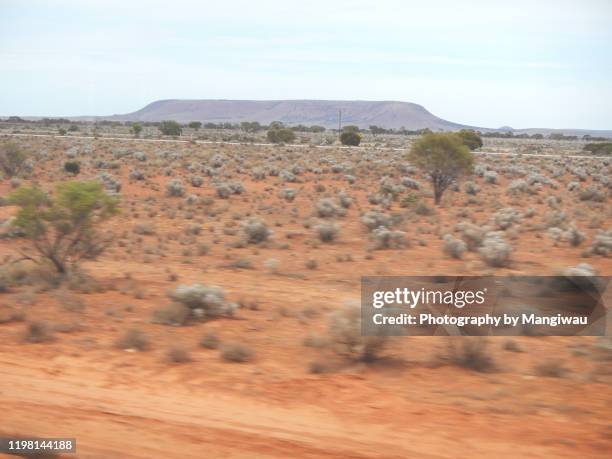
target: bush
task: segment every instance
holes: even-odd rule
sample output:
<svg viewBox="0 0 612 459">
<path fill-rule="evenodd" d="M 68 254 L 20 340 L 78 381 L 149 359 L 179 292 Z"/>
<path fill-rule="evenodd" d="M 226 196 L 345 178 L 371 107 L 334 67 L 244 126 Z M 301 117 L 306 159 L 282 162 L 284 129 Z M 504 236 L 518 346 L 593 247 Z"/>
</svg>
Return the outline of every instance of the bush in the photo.
<svg viewBox="0 0 612 459">
<path fill-rule="evenodd" d="M 39 343 L 48 342 L 54 340 L 53 332 L 51 328 L 47 322 L 41 321 L 35 321 L 27 324 L 26 331 L 24 337 L 24 341 L 31 343 Z"/>
<path fill-rule="evenodd" d="M 200 176 L 191 176 L 190 178 L 190 182 L 193 187 L 201 187 L 204 181 L 202 177 Z"/>
<path fill-rule="evenodd" d="M 472 130 L 461 130 L 455 134 L 460 138 L 464 145 L 465 145 L 471 150 L 475 150 L 482 147 L 483 143 L 482 139 L 478 133 Z"/>
<path fill-rule="evenodd" d="M 515 223 L 519 222 L 523 215 L 517 211 L 513 208 L 503 208 L 497 212 L 493 215 L 492 219 L 494 223 L 499 229 L 504 230 L 508 229 Z"/>
<path fill-rule="evenodd" d="M 140 351 L 147 351 L 150 347 L 149 339 L 148 338 L 143 331 L 137 328 L 131 328 L 125 332 L 123 336 L 117 341 L 117 347 L 125 350 L 132 349 Z"/>
<path fill-rule="evenodd" d="M 158 309 L 153 312 L 152 322 L 159 324 L 173 326 L 183 326 L 187 324 L 192 315 L 192 310 L 179 303 L 172 303 L 165 307 Z"/>
<path fill-rule="evenodd" d="M 187 363 L 193 360 L 188 350 L 183 347 L 175 345 L 171 347 L 166 351 L 166 358 L 168 362 L 173 363 Z"/>
<path fill-rule="evenodd" d="M 454 345 L 450 349 L 449 356 L 452 363 L 464 368 L 479 372 L 489 372 L 496 368 L 495 362 L 492 356 L 488 351 L 487 341 L 482 338 L 469 338 L 463 337 L 461 340 L 461 346 L 457 349 Z"/>
<path fill-rule="evenodd" d="M 80 163 L 76 161 L 68 161 L 64 163 L 64 170 L 69 173 L 74 175 L 78 175 L 80 172 Z"/>
<path fill-rule="evenodd" d="M 161 122 L 158 128 L 163 135 L 172 136 L 180 136 L 182 132 L 181 126 L 178 122 L 170 120 L 166 120 Z"/>
<path fill-rule="evenodd" d="M 319 239 L 323 242 L 333 242 L 337 237 L 339 232 L 339 228 L 336 224 L 328 222 L 324 222 L 315 228 L 318 234 Z"/>
<path fill-rule="evenodd" d="M 239 363 L 243 363 L 251 361 L 254 357 L 255 354 L 253 350 L 247 346 L 241 343 L 228 343 L 230 344 L 223 345 L 221 349 L 221 356 L 223 360 L 230 362 Z"/>
<path fill-rule="evenodd" d="M 276 128 L 274 129 L 270 129 L 267 133 L 267 137 L 270 142 L 275 143 L 289 143 L 294 142 L 296 137 L 294 131 L 288 128 Z"/>
<path fill-rule="evenodd" d="M 347 131 L 349 132 L 343 132 L 340 136 L 340 140 L 343 145 L 350 146 L 357 146 L 359 145 L 361 141 L 361 137 L 359 133 L 351 131 Z"/>
<path fill-rule="evenodd" d="M 606 257 L 612 254 L 612 230 L 608 230 L 600 232 L 593 237 L 592 245 L 591 249 L 594 254 L 601 255 Z"/>
<path fill-rule="evenodd" d="M 455 238 L 450 234 L 446 234 L 443 238 L 444 242 L 444 246 L 443 248 L 444 252 L 454 258 L 460 259 L 465 251 L 467 250 L 467 244 L 461 240 Z"/>
<path fill-rule="evenodd" d="M 184 196 L 185 192 L 185 188 L 182 181 L 179 179 L 174 179 L 167 183 L 166 188 L 166 192 L 167 196 L 172 197 L 180 197 Z"/>
<path fill-rule="evenodd" d="M 467 222 L 461 222 L 456 225 L 457 230 L 461 233 L 461 237 L 463 241 L 467 244 L 467 250 L 473 251 L 477 249 L 481 245 L 485 235 L 486 231 L 480 226 Z"/>
<path fill-rule="evenodd" d="M 65 182 L 58 185 L 53 199 L 40 189 L 35 187 L 21 187 L 9 196 L 9 203 L 20 207 L 13 222 L 14 226 L 22 231 L 26 238 L 32 242 L 33 249 L 38 255 L 23 254 L 26 258 L 39 263 L 43 260 L 51 262 L 59 273 L 65 273 L 70 266 L 75 267 L 82 259 L 94 259 L 110 245 L 110 241 L 101 237 L 96 230 L 99 224 L 117 212 L 117 201 L 102 190 L 102 186 L 96 182 Z"/>
<path fill-rule="evenodd" d="M 211 331 L 210 331 L 203 336 L 199 342 L 200 346 L 206 349 L 216 349 L 218 348 L 220 344 L 220 340 L 215 332 Z"/>
<path fill-rule="evenodd" d="M 408 177 L 405 177 L 401 179 L 401 184 L 407 188 L 415 190 L 419 190 L 420 188 L 420 183 L 417 181 L 413 179 Z"/>
<path fill-rule="evenodd" d="M 498 174 L 494 171 L 486 171 L 484 174 L 484 179 L 486 183 L 494 184 L 497 183 Z"/>
<path fill-rule="evenodd" d="M 351 359 L 366 362 L 375 360 L 386 344 L 386 336 L 364 336 L 361 332 L 361 309 L 358 302 L 351 302 L 331 314 L 328 328 L 330 343 L 337 352 Z"/>
<path fill-rule="evenodd" d="M 246 243 L 251 244 L 258 244 L 267 240 L 271 234 L 271 232 L 263 220 L 256 218 L 252 218 L 242 224 L 242 230 L 244 237 Z"/>
<path fill-rule="evenodd" d="M 612 142 L 599 142 L 595 143 L 590 143 L 586 144 L 583 148 L 584 150 L 596 155 L 612 155 Z"/>
<path fill-rule="evenodd" d="M 469 181 L 464 184 L 464 190 L 467 194 L 474 195 L 475 195 L 480 192 L 480 187 L 475 183 L 471 181 Z"/>
<path fill-rule="evenodd" d="M 370 211 L 362 216 L 361 220 L 364 225 L 371 231 L 372 231 L 379 227 L 390 227 L 392 223 L 392 218 L 388 215 L 384 213 L 376 211 Z"/>
<path fill-rule="evenodd" d="M 345 211 L 336 204 L 331 198 L 325 198 L 318 201 L 316 208 L 317 215 L 321 218 L 329 218 L 341 216 L 345 214 Z"/>
<path fill-rule="evenodd" d="M 489 266 L 496 267 L 500 267 L 507 266 L 510 261 L 510 257 L 512 250 L 510 246 L 505 240 L 502 232 L 488 232 L 485 236 L 479 251 L 481 255 Z"/>
<path fill-rule="evenodd" d="M 27 168 L 28 155 L 15 143 L 10 141 L 0 145 L 0 170 L 5 177 L 11 178 L 19 174 Z"/>
<path fill-rule="evenodd" d="M 289 202 L 292 202 L 295 198 L 297 191 L 294 189 L 288 188 L 284 188 L 279 194 L 279 196 Z"/>
<path fill-rule="evenodd" d="M 384 249 L 400 248 L 404 247 L 408 245 L 404 232 L 395 230 L 391 230 L 382 226 L 377 228 L 372 232 L 372 236 L 375 242 L 375 247 L 377 250 Z"/>
<path fill-rule="evenodd" d="M 195 284 L 191 285 L 181 285 L 169 293 L 170 298 L 176 302 L 186 307 L 190 310 L 189 319 L 205 320 L 225 316 L 232 316 L 237 307 L 236 303 L 230 303 L 225 300 L 225 292 L 219 287 L 211 286 L 207 286 L 200 284 Z"/>
</svg>

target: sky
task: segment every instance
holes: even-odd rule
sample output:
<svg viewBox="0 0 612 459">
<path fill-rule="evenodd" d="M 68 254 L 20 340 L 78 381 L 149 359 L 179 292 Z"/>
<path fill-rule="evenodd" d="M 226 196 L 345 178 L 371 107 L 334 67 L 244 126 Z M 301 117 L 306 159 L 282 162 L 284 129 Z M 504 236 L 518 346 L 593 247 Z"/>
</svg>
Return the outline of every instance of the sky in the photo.
<svg viewBox="0 0 612 459">
<path fill-rule="evenodd" d="M 528 127 L 612 129 L 612 0 L 516 0 L 512 1 L 402 0 L 218 1 L 148 0 L 0 0 L 0 115 L 45 116 L 104 115 L 133 112 L 158 99 L 300 99 L 395 100 L 419 103 L 437 116 L 455 122 L 484 127 Z"/>
</svg>

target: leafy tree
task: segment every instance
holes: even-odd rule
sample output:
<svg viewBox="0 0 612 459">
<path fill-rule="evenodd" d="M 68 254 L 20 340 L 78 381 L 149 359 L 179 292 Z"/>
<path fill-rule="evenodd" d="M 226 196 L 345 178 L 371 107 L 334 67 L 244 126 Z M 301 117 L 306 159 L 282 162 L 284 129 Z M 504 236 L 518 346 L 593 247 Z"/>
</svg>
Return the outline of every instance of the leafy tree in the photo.
<svg viewBox="0 0 612 459">
<path fill-rule="evenodd" d="M 79 128 L 77 124 L 71 124 L 68 129 L 71 132 L 75 132 L 79 131 Z"/>
<path fill-rule="evenodd" d="M 188 127 L 197 131 L 202 127 L 202 123 L 198 121 L 193 121 L 188 124 Z"/>
<path fill-rule="evenodd" d="M 32 246 L 29 251 L 21 251 L 22 257 L 38 263 L 49 261 L 59 273 L 65 273 L 83 259 L 94 259 L 108 247 L 110 241 L 102 239 L 96 230 L 100 223 L 117 213 L 117 200 L 105 193 L 100 182 L 63 182 L 57 186 L 54 195 L 50 196 L 38 187 L 21 187 L 9 196 L 8 202 L 19 207 L 13 225 L 21 230 Z"/>
<path fill-rule="evenodd" d="M 65 128 L 59 128 L 58 131 L 58 135 L 63 136 L 64 136 L 68 133 L 67 132 Z"/>
<path fill-rule="evenodd" d="M 345 131 L 347 132 L 343 132 L 340 136 L 340 140 L 343 145 L 353 146 L 357 146 L 360 144 L 361 140 L 361 136 L 357 132 L 351 131 Z"/>
<path fill-rule="evenodd" d="M 348 133 L 349 132 L 358 133 L 360 130 L 358 126 L 354 125 L 347 125 L 343 127 L 342 132 Z"/>
<path fill-rule="evenodd" d="M 262 128 L 259 122 L 255 121 L 253 122 L 241 122 L 240 125 L 241 129 L 247 132 L 249 132 L 253 133 L 258 131 Z"/>
<path fill-rule="evenodd" d="M 472 130 L 460 130 L 457 134 L 462 140 L 465 145 L 471 150 L 475 150 L 482 147 L 483 143 L 482 139 L 478 133 Z"/>
<path fill-rule="evenodd" d="M 143 129 L 143 126 L 139 123 L 135 123 L 133 124 L 132 124 L 130 129 L 133 134 L 135 137 L 139 137 Z"/>
<path fill-rule="evenodd" d="M 276 128 L 270 129 L 267 133 L 267 137 L 270 142 L 275 143 L 290 143 L 294 141 L 296 137 L 294 131 L 288 128 Z"/>
<path fill-rule="evenodd" d="M 74 175 L 78 175 L 80 172 L 80 163 L 77 161 L 66 161 L 64 164 L 64 169 L 65 171 Z"/>
<path fill-rule="evenodd" d="M 463 142 L 462 137 L 454 133 L 431 133 L 421 137 L 414 143 L 408 156 L 409 161 L 421 169 L 430 177 L 433 186 L 435 203 L 439 205 L 443 192 L 458 178 L 463 174 L 471 172 L 473 168 L 474 156 Z"/>
<path fill-rule="evenodd" d="M 182 132 L 181 126 L 178 122 L 171 120 L 167 120 L 161 122 L 158 128 L 162 133 L 163 135 L 174 136 L 180 136 Z"/>
<path fill-rule="evenodd" d="M 7 177 L 14 177 L 27 168 L 27 164 L 28 154 L 21 149 L 16 143 L 10 141 L 0 145 L 0 171 Z"/>
</svg>

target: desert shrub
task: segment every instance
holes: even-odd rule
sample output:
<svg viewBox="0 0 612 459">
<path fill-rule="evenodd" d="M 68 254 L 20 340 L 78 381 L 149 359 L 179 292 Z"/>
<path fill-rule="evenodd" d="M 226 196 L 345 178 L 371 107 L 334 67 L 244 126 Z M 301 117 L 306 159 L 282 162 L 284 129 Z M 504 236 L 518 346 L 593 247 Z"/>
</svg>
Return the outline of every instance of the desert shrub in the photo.
<svg viewBox="0 0 612 459">
<path fill-rule="evenodd" d="M 294 131 L 288 128 L 276 128 L 270 129 L 267 133 L 268 140 L 272 143 L 289 143 L 294 142 L 296 137 Z"/>
<path fill-rule="evenodd" d="M 583 148 L 584 150 L 596 155 L 605 155 L 609 156 L 612 155 L 612 142 L 594 142 L 592 143 L 587 143 Z"/>
<path fill-rule="evenodd" d="M 362 223 L 371 231 L 372 231 L 381 226 L 386 227 L 390 227 L 392 224 L 392 218 L 387 214 L 381 212 L 375 211 L 369 211 L 363 215 L 361 219 Z"/>
<path fill-rule="evenodd" d="M 485 235 L 481 248 L 479 248 L 479 252 L 488 265 L 494 267 L 500 267 L 507 266 L 509 263 L 512 250 L 511 246 L 504 240 L 503 232 L 490 232 Z"/>
<path fill-rule="evenodd" d="M 405 208 L 409 208 L 414 206 L 418 204 L 419 203 L 419 199 L 418 194 L 410 192 L 412 193 L 408 193 L 401 198 L 400 203 L 400 207 Z"/>
<path fill-rule="evenodd" d="M 349 132 L 345 132 L 341 133 L 340 138 L 340 140 L 343 145 L 350 146 L 357 146 L 360 144 L 361 140 L 361 136 L 358 132 L 354 132 L 350 131 Z"/>
<path fill-rule="evenodd" d="M 258 244 L 267 240 L 271 234 L 271 232 L 268 228 L 266 224 L 263 220 L 256 218 L 252 218 L 242 224 L 242 230 L 245 242 L 249 244 Z"/>
<path fill-rule="evenodd" d="M 404 177 L 401 179 L 401 183 L 404 187 L 415 190 L 419 190 L 420 188 L 420 183 L 417 181 L 411 178 L 407 177 Z"/>
<path fill-rule="evenodd" d="M 444 191 L 463 174 L 472 172 L 474 159 L 473 155 L 456 134 L 450 133 L 430 133 L 419 138 L 412 146 L 409 156 L 409 160 L 423 171 L 431 180 L 434 191 L 434 197 L 436 205 L 440 204 L 441 198 Z"/>
<path fill-rule="evenodd" d="M 585 201 L 604 202 L 606 198 L 605 193 L 594 186 L 590 186 L 581 190 L 579 194 L 580 201 Z"/>
<path fill-rule="evenodd" d="M 230 362 L 239 363 L 243 363 L 251 361 L 255 355 L 254 351 L 246 345 L 241 343 L 230 343 L 222 345 L 221 350 L 221 356 L 223 360 Z"/>
<path fill-rule="evenodd" d="M 493 222 L 500 230 L 505 230 L 509 228 L 515 223 L 519 222 L 522 216 L 520 212 L 517 211 L 513 208 L 503 208 L 495 213 L 492 217 Z"/>
<path fill-rule="evenodd" d="M 122 186 L 120 181 L 111 174 L 106 172 L 102 172 L 96 176 L 96 180 L 102 184 L 107 192 L 112 194 L 116 194 L 120 192 Z"/>
<path fill-rule="evenodd" d="M 471 181 L 467 181 L 464 185 L 464 190 L 467 194 L 474 195 L 478 194 L 480 192 L 480 188 L 476 183 Z"/>
<path fill-rule="evenodd" d="M 314 227 L 317 233 L 319 238 L 322 242 L 333 242 L 337 237 L 339 233 L 339 228 L 336 224 L 329 222 L 324 222 Z"/>
<path fill-rule="evenodd" d="M 330 315 L 328 330 L 330 343 L 337 352 L 353 360 L 366 361 L 371 361 L 375 360 L 383 349 L 386 343 L 386 336 L 364 336 L 361 332 L 361 309 L 358 302 L 351 302 Z"/>
<path fill-rule="evenodd" d="M 560 378 L 566 375 L 569 371 L 569 369 L 565 367 L 562 361 L 558 359 L 545 360 L 547 361 L 540 362 L 534 367 L 535 372 L 538 376 Z"/>
<path fill-rule="evenodd" d="M 421 201 L 416 205 L 415 210 L 414 210 L 416 214 L 422 216 L 426 216 L 433 215 L 434 213 L 434 209 L 429 206 L 425 203 Z"/>
<path fill-rule="evenodd" d="M 156 233 L 155 226 L 150 222 L 140 222 L 135 225 L 133 229 L 133 232 L 140 235 L 152 235 Z"/>
<path fill-rule="evenodd" d="M 469 222 L 461 222 L 456 225 L 456 229 L 460 232 L 461 238 L 467 245 L 467 250 L 473 251 L 477 249 L 481 245 L 485 235 L 486 231 L 482 226 L 476 225 Z"/>
<path fill-rule="evenodd" d="M 494 359 L 488 350 L 488 346 L 487 341 L 483 338 L 467 338 L 465 337 L 461 339 L 461 346 L 450 346 L 448 359 L 454 364 L 463 368 L 479 372 L 489 372 L 495 370 L 496 366 Z"/>
<path fill-rule="evenodd" d="M 39 343 L 48 342 L 54 340 L 54 337 L 52 328 L 47 322 L 43 321 L 34 321 L 27 324 L 25 333 L 23 338 L 25 342 L 34 343 Z"/>
<path fill-rule="evenodd" d="M 509 185 L 507 189 L 508 194 L 514 195 L 527 192 L 529 188 L 529 186 L 525 180 L 521 179 L 517 179 L 512 181 Z"/>
<path fill-rule="evenodd" d="M 237 194 L 242 194 L 245 190 L 243 185 L 239 182 L 221 182 L 214 185 L 217 193 L 217 196 L 223 199 L 225 199 L 232 195 Z"/>
<path fill-rule="evenodd" d="M 493 171 L 489 170 L 484 173 L 484 179 L 486 183 L 494 184 L 497 183 L 498 175 L 495 171 Z"/>
<path fill-rule="evenodd" d="M 235 303 L 226 302 L 224 290 L 219 287 L 211 286 L 207 286 L 200 284 L 194 284 L 192 285 L 181 285 L 169 293 L 170 298 L 176 302 L 190 309 L 189 319 L 199 320 L 203 320 L 225 316 L 232 316 L 237 307 Z"/>
<path fill-rule="evenodd" d="M 341 216 L 345 214 L 345 211 L 335 203 L 332 199 L 328 198 L 323 198 L 317 202 L 316 209 L 317 215 L 321 218 L 331 218 Z"/>
<path fill-rule="evenodd" d="M 147 351 L 150 347 L 150 343 L 148 338 L 144 332 L 140 329 L 136 328 L 131 328 L 126 331 L 119 339 L 117 342 L 117 347 L 124 350 L 131 349 L 142 351 Z"/>
<path fill-rule="evenodd" d="M 169 305 L 154 311 L 151 322 L 159 324 L 173 326 L 182 326 L 187 324 L 192 315 L 192 310 L 179 303 L 174 302 Z"/>
<path fill-rule="evenodd" d="M 460 259 L 465 251 L 467 250 L 467 244 L 460 239 L 455 238 L 450 234 L 446 234 L 443 238 L 444 242 L 443 251 L 447 254 L 454 258 Z"/>
<path fill-rule="evenodd" d="M 596 234 L 593 239 L 591 249 L 593 253 L 597 255 L 608 256 L 612 253 L 612 230 L 605 231 L 601 231 Z"/>
<path fill-rule="evenodd" d="M 66 161 L 64 164 L 64 170 L 69 173 L 74 175 L 78 175 L 80 172 L 80 163 L 77 161 Z"/>
<path fill-rule="evenodd" d="M 171 363 L 187 363 L 193 360 L 188 350 L 181 346 L 173 345 L 166 352 L 165 356 L 167 361 Z"/>
<path fill-rule="evenodd" d="M 143 172 L 137 169 L 134 169 L 130 171 L 129 175 L 129 179 L 134 180 L 144 180 L 145 177 L 144 176 Z"/>
<path fill-rule="evenodd" d="M 182 127 L 178 122 L 171 120 L 165 120 L 160 123 L 158 127 L 159 131 L 164 135 L 173 136 L 180 136 L 182 132 Z"/>
<path fill-rule="evenodd" d="M 202 177 L 200 176 L 191 176 L 190 179 L 190 184 L 195 187 L 201 187 L 204 181 Z"/>
<path fill-rule="evenodd" d="M 65 182 L 58 184 L 53 198 L 37 187 L 21 187 L 9 196 L 9 203 L 20 207 L 12 224 L 24 232 L 25 237 L 31 242 L 34 254 L 23 252 L 22 256 L 39 264 L 43 261 L 51 262 L 59 273 L 66 273 L 69 267 L 75 267 L 82 259 L 94 259 L 110 245 L 110 241 L 99 235 L 97 229 L 101 222 L 115 214 L 117 210 L 117 200 L 106 194 L 98 182 Z"/>
<path fill-rule="evenodd" d="M 202 348 L 209 349 L 217 349 L 220 344 L 220 340 L 217 334 L 213 331 L 209 331 L 201 338 L 199 343 Z"/>
<path fill-rule="evenodd" d="M 294 183 L 298 182 L 298 179 L 296 175 L 292 172 L 288 170 L 283 170 L 278 174 L 281 179 L 283 182 Z"/>
<path fill-rule="evenodd" d="M 372 237 L 375 243 L 375 248 L 378 250 L 384 249 L 401 248 L 407 246 L 408 243 L 405 236 L 404 232 L 396 230 L 391 230 L 385 227 L 381 226 L 372 231 Z"/>
<path fill-rule="evenodd" d="M 295 198 L 297 192 L 295 189 L 289 188 L 284 188 L 279 194 L 279 196 L 289 202 L 292 202 Z"/>
<path fill-rule="evenodd" d="M 29 155 L 14 142 L 10 141 L 9 142 L 5 142 L 0 145 L 0 170 L 4 176 L 10 178 L 15 176 L 26 170 L 28 166 L 28 159 Z"/>
<path fill-rule="evenodd" d="M 353 202 L 352 198 L 345 193 L 343 192 L 342 192 L 338 194 L 338 201 L 339 203 L 342 208 L 346 209 L 350 208 Z"/>
<path fill-rule="evenodd" d="M 464 145 L 465 145 L 471 150 L 475 150 L 482 147 L 483 143 L 482 139 L 478 133 L 472 130 L 468 130 L 464 129 L 455 134 L 460 138 Z"/>
<path fill-rule="evenodd" d="M 172 197 L 183 197 L 185 193 L 185 188 L 183 182 L 179 179 L 174 179 L 167 183 L 166 188 L 166 192 L 167 196 Z"/>
<path fill-rule="evenodd" d="M 144 152 L 138 151 L 139 152 L 135 152 L 133 156 L 137 161 L 143 162 L 147 160 L 147 158 Z"/>
<path fill-rule="evenodd" d="M 586 238 L 585 234 L 577 229 L 573 224 L 565 233 L 564 237 L 570 244 L 570 245 L 575 247 L 580 245 Z"/>
</svg>

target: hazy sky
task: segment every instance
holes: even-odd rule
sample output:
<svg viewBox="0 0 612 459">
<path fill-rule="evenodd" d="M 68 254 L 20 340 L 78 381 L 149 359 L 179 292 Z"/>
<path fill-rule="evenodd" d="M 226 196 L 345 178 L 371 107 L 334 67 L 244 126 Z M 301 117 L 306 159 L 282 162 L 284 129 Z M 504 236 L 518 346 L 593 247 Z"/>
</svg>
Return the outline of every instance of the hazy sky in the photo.
<svg viewBox="0 0 612 459">
<path fill-rule="evenodd" d="M 105 115 L 135 111 L 153 100 L 174 98 L 399 100 L 420 103 L 436 115 L 452 121 L 486 127 L 501 126 L 612 129 L 612 0 L 444 1 L 371 0 L 333 1 L 249 0 L 207 1 L 63 0 L 56 1 L 0 0 L 0 115 Z"/>
</svg>

